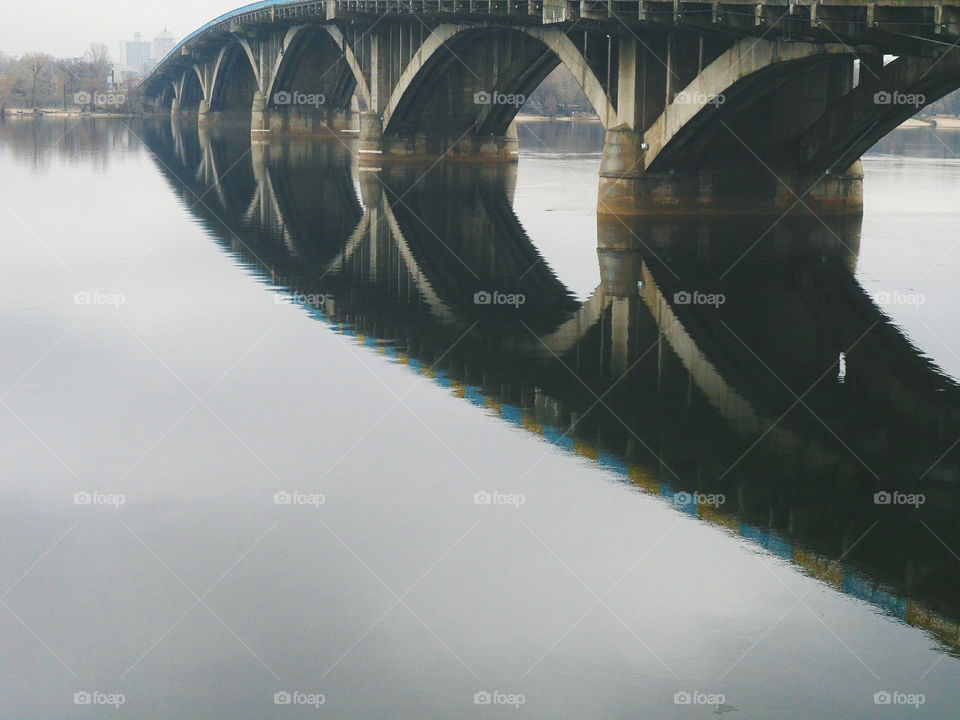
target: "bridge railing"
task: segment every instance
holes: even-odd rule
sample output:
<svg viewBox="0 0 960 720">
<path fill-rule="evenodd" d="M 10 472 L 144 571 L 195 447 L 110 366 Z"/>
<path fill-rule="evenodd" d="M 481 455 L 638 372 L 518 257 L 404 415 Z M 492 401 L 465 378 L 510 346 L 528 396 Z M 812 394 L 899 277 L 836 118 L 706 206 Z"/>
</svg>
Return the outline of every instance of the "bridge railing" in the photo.
<svg viewBox="0 0 960 720">
<path fill-rule="evenodd" d="M 399 12 L 429 14 L 446 13 L 471 14 L 535 14 L 541 11 L 544 0 L 336 0 L 336 9 L 343 10 L 377 13 Z"/>
</svg>

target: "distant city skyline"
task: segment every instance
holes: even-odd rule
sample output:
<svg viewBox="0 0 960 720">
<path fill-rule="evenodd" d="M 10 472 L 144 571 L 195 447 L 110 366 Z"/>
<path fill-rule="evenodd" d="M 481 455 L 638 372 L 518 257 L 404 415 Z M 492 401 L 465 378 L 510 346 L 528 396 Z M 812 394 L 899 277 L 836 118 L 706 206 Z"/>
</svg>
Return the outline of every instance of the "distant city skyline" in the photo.
<svg viewBox="0 0 960 720">
<path fill-rule="evenodd" d="M 88 0 L 84 2 L 69 0 L 46 0 L 41 3 L 20 4 L 0 1 L 0 11 L 4 12 L 5 22 L 0 23 L 0 52 L 17 55 L 33 52 L 44 52 L 59 57 L 77 57 L 83 55 L 91 43 L 102 43 L 107 46 L 115 63 L 120 63 L 120 43 L 132 40 L 136 32 L 140 32 L 145 40 L 151 41 L 166 27 L 178 40 L 217 15 L 246 4 L 248 0 L 166 0 L 162 3 L 150 4 L 130 3 L 123 0 Z"/>
<path fill-rule="evenodd" d="M 139 32 L 134 33 L 132 39 L 126 39 L 120 42 L 118 55 L 114 60 L 114 67 L 119 73 L 121 77 L 134 77 L 138 75 L 146 75 L 174 46 L 179 38 L 165 27 L 161 32 L 150 35 Z"/>
</svg>

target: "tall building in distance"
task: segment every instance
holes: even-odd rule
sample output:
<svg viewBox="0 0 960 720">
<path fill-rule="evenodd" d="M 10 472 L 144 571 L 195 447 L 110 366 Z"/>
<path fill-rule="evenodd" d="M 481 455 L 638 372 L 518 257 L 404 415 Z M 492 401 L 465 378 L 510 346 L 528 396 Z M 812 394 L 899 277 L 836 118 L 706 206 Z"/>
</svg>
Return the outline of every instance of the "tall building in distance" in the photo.
<svg viewBox="0 0 960 720">
<path fill-rule="evenodd" d="M 123 60 L 127 70 L 139 71 L 152 60 L 152 48 L 150 42 L 143 40 L 140 32 L 135 32 L 132 41 L 126 41 L 123 46 L 124 48 L 124 56 Z"/>
<path fill-rule="evenodd" d="M 157 63 L 166 56 L 167 53 L 172 49 L 176 42 L 174 35 L 168 31 L 165 26 L 163 31 L 154 37 L 152 47 L 152 60 Z"/>
<path fill-rule="evenodd" d="M 140 32 L 134 33 L 133 40 L 121 41 L 120 74 L 120 80 L 125 81 L 132 80 L 145 75 L 176 45 L 176 38 L 165 26 L 163 30 L 150 41 L 144 40 Z"/>
</svg>

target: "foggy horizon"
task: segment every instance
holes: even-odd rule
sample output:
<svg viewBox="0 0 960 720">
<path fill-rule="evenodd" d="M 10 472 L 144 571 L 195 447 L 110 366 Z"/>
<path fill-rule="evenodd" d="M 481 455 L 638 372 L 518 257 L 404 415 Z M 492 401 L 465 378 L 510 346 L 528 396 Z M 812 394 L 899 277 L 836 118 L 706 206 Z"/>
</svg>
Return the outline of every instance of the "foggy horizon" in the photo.
<svg viewBox="0 0 960 720">
<path fill-rule="evenodd" d="M 161 4 L 133 4 L 102 0 L 80 4 L 56 0 L 47 3 L 26 5 L 3 3 L 3 8 L 10 21 L 0 25 L 0 53 L 19 55 L 36 52 L 47 53 L 56 57 L 81 57 L 92 43 L 103 43 L 108 47 L 113 60 L 119 59 L 119 46 L 122 41 L 132 40 L 135 32 L 140 32 L 145 40 L 151 40 L 166 27 L 179 40 L 218 15 L 250 3 L 234 0 L 203 0 L 199 2 L 184 0 L 169 0 Z"/>
</svg>

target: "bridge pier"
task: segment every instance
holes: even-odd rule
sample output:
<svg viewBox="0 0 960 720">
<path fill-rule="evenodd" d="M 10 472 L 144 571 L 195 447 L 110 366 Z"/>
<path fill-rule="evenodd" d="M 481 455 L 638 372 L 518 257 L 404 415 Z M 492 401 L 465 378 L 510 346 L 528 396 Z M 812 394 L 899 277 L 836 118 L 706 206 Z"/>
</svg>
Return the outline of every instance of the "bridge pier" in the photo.
<svg viewBox="0 0 960 720">
<path fill-rule="evenodd" d="M 306 136 L 349 135 L 356 135 L 359 131 L 359 111 L 355 108 L 329 108 L 317 109 L 287 106 L 265 108 L 262 112 L 262 123 L 263 131 L 276 135 Z"/>
<path fill-rule="evenodd" d="M 598 213 L 624 215 L 707 214 L 781 214 L 789 211 L 836 215 L 861 213 L 863 206 L 863 175 L 861 162 L 857 160 L 848 168 L 833 173 L 828 170 L 814 171 L 768 165 L 748 158 L 728 169 L 706 167 L 650 171 L 645 168 L 645 144 L 640 134 L 618 128 L 607 131 L 601 163 L 598 196 Z"/>
<path fill-rule="evenodd" d="M 256 90 L 253 95 L 253 100 L 251 110 L 251 135 L 255 137 L 260 133 L 270 132 L 269 121 L 266 108 L 266 102 L 263 92 Z"/>
<path fill-rule="evenodd" d="M 751 39 L 725 45 L 707 37 L 698 42 L 668 33 L 665 46 L 652 52 L 629 42 L 620 44 L 616 124 L 608 124 L 600 170 L 598 212 L 602 214 L 643 215 L 680 214 L 780 214 L 792 210 L 829 214 L 862 213 L 862 171 L 855 157 L 835 160 L 832 165 L 810 166 L 804 163 L 804 134 L 828 108 L 853 89 L 853 58 L 839 45 L 804 43 L 783 44 Z"/>
<path fill-rule="evenodd" d="M 598 257 L 600 272 L 600 288 L 610 306 L 609 350 L 610 371 L 616 377 L 620 377 L 629 371 L 645 348 L 641 348 L 638 329 L 642 314 L 642 302 L 638 283 L 642 279 L 643 255 L 639 250 L 625 247 L 606 247 L 601 243 L 598 247 Z"/>
<path fill-rule="evenodd" d="M 505 135 L 473 136 L 457 138 L 419 133 L 408 135 L 392 135 L 384 133 L 381 115 L 373 111 L 367 111 L 360 116 L 359 143 L 358 155 L 361 166 L 377 166 L 386 161 L 404 161 L 421 162 L 425 160 L 436 159 L 484 162 L 516 162 L 518 158 L 518 133 L 515 122 L 511 123 Z"/>
<path fill-rule="evenodd" d="M 423 132 L 407 135 L 384 135 L 379 117 L 369 112 L 366 116 L 366 125 L 361 119 L 361 162 L 365 163 L 383 160 L 400 161 L 408 160 L 416 162 L 433 159 L 440 159 L 456 161 L 493 162 L 517 162 L 519 153 L 519 144 L 516 123 L 512 122 L 504 135 L 472 135 L 460 138 L 452 138 L 445 134 L 430 134 Z"/>
<path fill-rule="evenodd" d="M 376 112 L 368 111 L 361 115 L 359 133 L 359 163 L 362 165 L 379 166 L 383 152 L 383 127 L 382 120 Z"/>
</svg>

